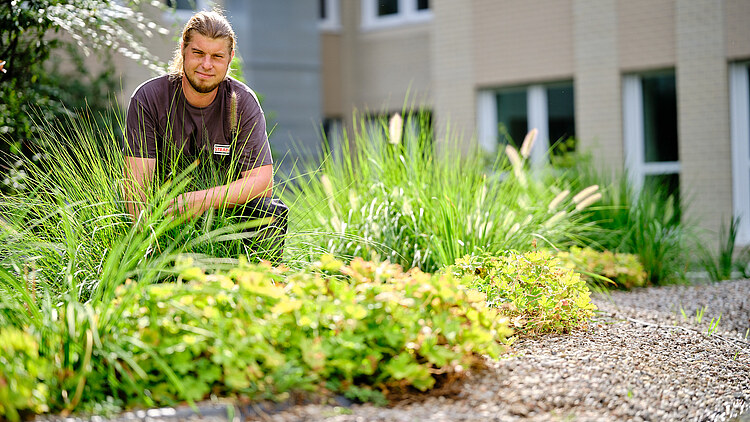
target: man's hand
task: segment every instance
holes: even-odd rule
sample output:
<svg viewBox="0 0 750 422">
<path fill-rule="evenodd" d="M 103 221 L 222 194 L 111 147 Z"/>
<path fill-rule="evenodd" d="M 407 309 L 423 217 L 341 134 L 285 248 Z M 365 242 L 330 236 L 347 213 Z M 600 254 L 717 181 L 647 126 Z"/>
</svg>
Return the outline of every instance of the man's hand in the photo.
<svg viewBox="0 0 750 422">
<path fill-rule="evenodd" d="M 165 216 L 174 215 L 184 215 L 189 219 L 191 219 L 201 215 L 210 208 L 207 203 L 205 194 L 200 196 L 200 192 L 189 192 L 178 196 L 171 201 L 170 205 L 166 210 L 164 214 Z"/>
</svg>

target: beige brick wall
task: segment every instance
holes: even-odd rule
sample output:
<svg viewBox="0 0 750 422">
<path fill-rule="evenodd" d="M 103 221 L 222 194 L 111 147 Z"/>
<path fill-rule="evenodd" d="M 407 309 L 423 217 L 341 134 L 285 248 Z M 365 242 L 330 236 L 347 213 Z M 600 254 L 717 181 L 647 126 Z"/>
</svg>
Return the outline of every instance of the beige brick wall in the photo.
<svg viewBox="0 0 750 422">
<path fill-rule="evenodd" d="M 433 0 L 431 4 L 434 14 L 430 48 L 430 63 L 433 81 L 433 102 L 438 131 L 438 144 L 446 139 L 446 128 L 450 127 L 450 135 L 463 140 L 465 145 L 470 144 L 476 125 L 476 105 L 473 63 L 474 46 L 473 27 L 473 2 L 449 0 Z"/>
<path fill-rule="evenodd" d="M 323 115 L 328 117 L 335 116 L 343 116 L 350 112 L 344 107 L 343 96 L 342 49 L 342 38 L 340 34 L 336 33 L 323 33 L 321 36 L 321 87 L 323 110 Z"/>
<path fill-rule="evenodd" d="M 573 0 L 574 49 L 575 71 L 574 85 L 575 93 L 576 134 L 580 142 L 580 150 L 593 152 L 596 166 L 608 166 L 614 169 L 621 169 L 624 162 L 622 128 L 621 76 L 619 70 L 617 47 L 617 13 L 616 0 Z"/>
<path fill-rule="evenodd" d="M 617 45 L 620 69 L 625 72 L 674 67 L 675 59 L 675 0 L 628 0 L 617 2 Z"/>
<path fill-rule="evenodd" d="M 365 108 L 376 111 L 385 110 L 389 111 L 400 110 L 405 103 L 408 92 L 409 100 L 414 99 L 423 104 L 430 102 L 429 96 L 431 79 L 430 58 L 430 24 L 411 24 L 392 29 L 382 30 L 359 31 L 357 47 L 354 55 L 356 76 L 355 87 L 355 101 L 360 109 Z"/>
<path fill-rule="evenodd" d="M 727 57 L 731 60 L 746 59 L 750 59 L 750 1 L 746 0 L 724 0 L 725 6 L 726 49 Z"/>
<path fill-rule="evenodd" d="M 334 84 L 339 84 L 340 105 L 347 128 L 352 129 L 352 112 L 391 112 L 401 110 L 408 96 L 409 104 L 415 107 L 426 104 L 431 105 L 430 35 L 431 31 L 429 23 L 424 23 L 363 31 L 361 27 L 361 12 L 360 1 L 341 1 L 340 12 L 342 28 L 338 41 L 340 50 L 340 76 L 324 74 L 324 96 L 328 95 L 329 90 Z M 337 108 L 325 101 L 326 113 Z M 325 50 L 333 44 L 327 43 L 321 46 Z"/>
<path fill-rule="evenodd" d="M 728 221 L 732 214 L 731 148 L 729 130 L 729 105 L 723 3 L 712 0 L 676 0 L 676 30 L 677 62 L 676 73 L 678 96 L 678 115 L 681 173 L 681 191 L 684 197 L 690 199 L 690 216 L 696 219 L 702 227 L 714 231 L 718 229 L 722 220 Z"/>
<path fill-rule="evenodd" d="M 542 0 L 475 0 L 472 18 L 475 35 L 470 48 L 474 49 L 474 65 L 477 85 L 488 87 L 572 79 L 574 66 L 573 49 L 573 35 L 572 0 L 558 0 L 554 1 Z"/>
</svg>

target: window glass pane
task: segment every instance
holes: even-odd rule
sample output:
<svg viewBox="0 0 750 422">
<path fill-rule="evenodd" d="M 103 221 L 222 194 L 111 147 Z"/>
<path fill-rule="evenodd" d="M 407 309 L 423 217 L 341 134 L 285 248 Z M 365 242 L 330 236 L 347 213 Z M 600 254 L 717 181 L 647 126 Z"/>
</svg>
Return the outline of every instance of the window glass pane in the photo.
<svg viewBox="0 0 750 422">
<path fill-rule="evenodd" d="M 574 99 L 573 84 L 567 84 L 565 85 L 555 85 L 547 88 L 548 129 L 550 144 L 555 146 L 553 153 L 558 150 L 565 144 L 566 151 L 570 152 L 573 145 L 567 145 L 566 141 L 575 136 Z"/>
<path fill-rule="evenodd" d="M 527 99 L 527 93 L 526 89 L 503 91 L 498 93 L 496 99 L 497 103 L 498 123 L 498 139 L 501 144 L 508 143 L 518 147 L 523 140 L 528 130 Z"/>
<path fill-rule="evenodd" d="M 429 0 L 417 0 L 417 10 L 426 10 L 430 8 L 429 4 Z"/>
<path fill-rule="evenodd" d="M 678 161 L 677 112 L 677 104 L 675 82 L 675 78 L 673 74 L 669 75 L 642 76 L 644 123 L 645 162 L 663 162 Z"/>
<path fill-rule="evenodd" d="M 326 6 L 327 0 L 319 0 L 319 17 L 321 20 L 325 20 L 327 16 L 327 10 Z"/>
<path fill-rule="evenodd" d="M 399 0 L 378 0 L 377 16 L 385 16 L 397 14 L 399 12 L 398 8 L 398 4 Z"/>
<path fill-rule="evenodd" d="M 195 10 L 196 6 L 196 0 L 167 0 L 167 6 L 171 8 L 175 8 L 179 10 Z"/>
</svg>

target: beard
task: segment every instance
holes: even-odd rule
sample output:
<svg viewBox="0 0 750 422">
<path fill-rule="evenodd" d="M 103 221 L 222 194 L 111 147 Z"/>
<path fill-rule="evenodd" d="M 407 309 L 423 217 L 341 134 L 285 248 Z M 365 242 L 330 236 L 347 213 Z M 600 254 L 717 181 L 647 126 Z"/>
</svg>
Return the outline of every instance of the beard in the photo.
<svg viewBox="0 0 750 422">
<path fill-rule="evenodd" d="M 183 69 L 183 72 L 192 88 L 196 91 L 203 94 L 208 93 L 212 91 L 217 88 L 220 83 L 222 79 L 220 79 L 216 82 L 205 82 L 198 79 L 195 75 L 188 72 Z"/>
</svg>

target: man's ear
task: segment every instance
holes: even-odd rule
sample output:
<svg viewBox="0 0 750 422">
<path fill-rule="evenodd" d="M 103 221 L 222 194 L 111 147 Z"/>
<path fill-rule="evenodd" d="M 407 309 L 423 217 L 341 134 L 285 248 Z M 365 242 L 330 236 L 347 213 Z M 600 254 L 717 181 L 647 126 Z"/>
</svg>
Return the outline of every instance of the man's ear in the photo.
<svg viewBox="0 0 750 422">
<path fill-rule="evenodd" d="M 235 55 L 235 50 L 233 49 L 232 48 L 230 58 L 230 62 L 232 61 Z"/>
</svg>

